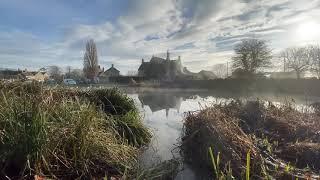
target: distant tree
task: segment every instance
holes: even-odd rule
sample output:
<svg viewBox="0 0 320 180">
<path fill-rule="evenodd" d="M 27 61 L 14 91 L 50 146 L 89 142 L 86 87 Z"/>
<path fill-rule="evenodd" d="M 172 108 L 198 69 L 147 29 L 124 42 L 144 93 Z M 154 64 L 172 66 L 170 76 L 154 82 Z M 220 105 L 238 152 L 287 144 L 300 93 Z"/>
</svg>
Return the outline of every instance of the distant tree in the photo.
<svg viewBox="0 0 320 180">
<path fill-rule="evenodd" d="M 227 65 L 225 64 L 217 64 L 212 67 L 212 71 L 217 77 L 218 78 L 226 78 L 227 76 Z"/>
<path fill-rule="evenodd" d="M 299 79 L 301 78 L 301 74 L 307 70 L 310 66 L 311 62 L 311 57 L 308 48 L 304 47 L 291 47 L 293 48 L 288 48 L 281 52 L 281 56 L 283 57 L 286 67 L 296 72 L 297 78 Z"/>
<path fill-rule="evenodd" d="M 69 78 L 79 81 L 82 80 L 80 81 L 84 80 L 84 78 L 83 71 L 79 69 L 73 69 L 70 73 Z"/>
<path fill-rule="evenodd" d="M 241 41 L 241 43 L 237 44 L 234 49 L 236 55 L 232 58 L 233 62 L 233 68 L 236 69 L 240 68 L 241 69 L 248 74 L 254 75 L 253 74 L 260 68 L 266 67 L 270 67 L 271 63 L 272 53 L 271 49 L 268 48 L 266 41 L 257 39 L 246 39 Z"/>
<path fill-rule="evenodd" d="M 84 55 L 84 66 L 83 70 L 85 77 L 91 80 L 92 81 L 94 81 L 98 74 L 100 70 L 98 62 L 97 50 L 95 42 L 91 38 L 86 44 L 86 51 Z"/>
<path fill-rule="evenodd" d="M 311 61 L 311 71 L 317 74 L 317 77 L 320 78 L 320 46 L 318 45 L 312 45 L 314 46 L 309 46 L 308 49 L 310 55 Z"/>
<path fill-rule="evenodd" d="M 49 66 L 48 69 L 48 73 L 50 77 L 51 78 L 55 80 L 57 82 L 63 81 L 62 80 L 62 74 L 61 70 L 58 66 L 52 65 L 54 66 Z"/>
</svg>

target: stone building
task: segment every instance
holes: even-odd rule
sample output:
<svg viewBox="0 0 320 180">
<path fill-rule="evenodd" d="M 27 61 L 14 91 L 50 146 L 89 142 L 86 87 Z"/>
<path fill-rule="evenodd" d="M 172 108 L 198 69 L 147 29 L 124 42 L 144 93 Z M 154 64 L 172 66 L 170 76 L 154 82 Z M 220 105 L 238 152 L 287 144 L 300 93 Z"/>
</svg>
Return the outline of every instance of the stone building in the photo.
<svg viewBox="0 0 320 180">
<path fill-rule="evenodd" d="M 174 80 L 175 78 L 183 73 L 183 69 L 180 56 L 175 60 L 171 60 L 169 51 L 167 51 L 167 54 L 166 59 L 158 57 L 152 56 L 152 57 L 149 62 L 145 62 L 142 58 L 142 62 L 138 70 L 138 75 L 142 77 L 145 77 L 150 79 L 169 80 Z"/>
</svg>

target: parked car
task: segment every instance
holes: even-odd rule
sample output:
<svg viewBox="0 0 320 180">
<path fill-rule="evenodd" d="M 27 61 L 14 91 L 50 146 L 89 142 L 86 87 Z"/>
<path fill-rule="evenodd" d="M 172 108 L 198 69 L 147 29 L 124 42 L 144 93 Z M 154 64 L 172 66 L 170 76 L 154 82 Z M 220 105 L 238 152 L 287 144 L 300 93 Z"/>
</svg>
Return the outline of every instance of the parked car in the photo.
<svg viewBox="0 0 320 180">
<path fill-rule="evenodd" d="M 75 80 L 71 79 L 64 79 L 63 82 L 64 85 L 76 85 L 77 84 Z"/>
</svg>

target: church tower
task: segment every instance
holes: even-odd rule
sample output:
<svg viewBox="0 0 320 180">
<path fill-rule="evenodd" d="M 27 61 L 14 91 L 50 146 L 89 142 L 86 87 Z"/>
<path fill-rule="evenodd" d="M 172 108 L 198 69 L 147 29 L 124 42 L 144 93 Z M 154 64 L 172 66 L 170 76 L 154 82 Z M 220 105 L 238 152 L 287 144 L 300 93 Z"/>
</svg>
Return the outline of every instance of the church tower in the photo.
<svg viewBox="0 0 320 180">
<path fill-rule="evenodd" d="M 169 61 L 170 61 L 170 54 L 168 49 L 167 51 L 167 55 L 166 60 Z"/>
</svg>

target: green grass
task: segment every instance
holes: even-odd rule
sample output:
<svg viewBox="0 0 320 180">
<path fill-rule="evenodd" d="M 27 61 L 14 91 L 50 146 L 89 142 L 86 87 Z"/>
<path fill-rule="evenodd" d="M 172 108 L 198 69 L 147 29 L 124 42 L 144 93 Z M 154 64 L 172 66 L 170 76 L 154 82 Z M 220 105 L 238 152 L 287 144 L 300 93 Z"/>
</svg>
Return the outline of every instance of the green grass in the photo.
<svg viewBox="0 0 320 180">
<path fill-rule="evenodd" d="M 246 160 L 246 180 L 250 180 L 250 149 L 247 153 Z"/>
<path fill-rule="evenodd" d="M 139 147 L 145 145 L 150 141 L 151 135 L 141 122 L 141 119 L 134 105 L 132 100 L 117 90 L 101 90 L 86 92 L 78 90 L 68 90 L 59 88 L 53 89 L 48 89 L 38 84 L 8 84 L 0 83 L 0 180 L 6 176 L 13 178 L 31 178 L 35 175 L 52 178 L 65 179 L 73 179 L 77 178 L 84 179 L 100 178 L 120 175 L 121 177 L 125 172 L 128 177 L 135 172 Z M 112 105 L 115 110 L 110 110 Z"/>
<path fill-rule="evenodd" d="M 116 88 L 111 89 L 91 89 L 86 91 L 78 90 L 74 90 L 58 89 L 54 94 L 55 98 L 59 100 L 65 98 L 70 98 L 75 99 L 75 97 L 88 102 L 96 106 L 97 110 L 103 111 L 106 115 L 106 120 L 111 123 L 119 136 L 131 145 L 139 147 L 147 145 L 151 139 L 151 134 L 149 130 L 142 124 L 141 118 L 138 110 L 135 105 L 133 100 Z M 60 94 L 67 94 L 65 96 Z"/>
</svg>

